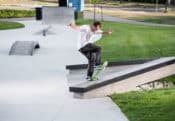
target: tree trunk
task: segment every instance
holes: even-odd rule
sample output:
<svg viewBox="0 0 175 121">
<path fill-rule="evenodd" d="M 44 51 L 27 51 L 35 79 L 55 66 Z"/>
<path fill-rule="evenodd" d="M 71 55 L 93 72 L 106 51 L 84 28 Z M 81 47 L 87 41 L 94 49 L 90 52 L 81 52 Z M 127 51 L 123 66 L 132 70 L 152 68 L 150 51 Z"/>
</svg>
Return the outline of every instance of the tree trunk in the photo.
<svg viewBox="0 0 175 121">
<path fill-rule="evenodd" d="M 122 2 L 122 0 L 120 0 L 120 5 Z"/>
<path fill-rule="evenodd" d="M 96 21 L 96 4 L 94 4 L 94 21 Z"/>
<path fill-rule="evenodd" d="M 169 12 L 168 11 L 168 8 L 171 4 L 171 0 L 166 0 L 165 7 L 165 13 Z"/>
</svg>

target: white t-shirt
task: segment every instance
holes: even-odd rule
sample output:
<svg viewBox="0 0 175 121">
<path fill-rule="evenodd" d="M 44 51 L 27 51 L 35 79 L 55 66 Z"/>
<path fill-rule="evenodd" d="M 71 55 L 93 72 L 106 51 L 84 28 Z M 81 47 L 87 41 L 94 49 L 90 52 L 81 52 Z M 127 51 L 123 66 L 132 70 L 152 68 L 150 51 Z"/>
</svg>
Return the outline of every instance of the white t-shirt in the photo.
<svg viewBox="0 0 175 121">
<path fill-rule="evenodd" d="M 94 43 L 99 40 L 100 40 L 102 36 L 102 32 L 104 31 L 100 30 L 97 30 L 99 31 L 93 32 L 91 30 L 91 26 L 89 25 L 83 25 L 81 26 L 80 27 L 80 37 L 78 41 L 78 49 L 82 48 L 83 47 L 89 43 Z"/>
</svg>

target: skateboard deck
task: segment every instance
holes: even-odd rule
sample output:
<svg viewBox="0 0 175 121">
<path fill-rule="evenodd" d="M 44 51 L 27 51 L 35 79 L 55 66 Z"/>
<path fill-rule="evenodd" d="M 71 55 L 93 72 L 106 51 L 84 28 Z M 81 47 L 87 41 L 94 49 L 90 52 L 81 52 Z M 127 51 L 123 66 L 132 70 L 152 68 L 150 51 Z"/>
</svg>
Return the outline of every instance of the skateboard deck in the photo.
<svg viewBox="0 0 175 121">
<path fill-rule="evenodd" d="M 108 61 L 105 61 L 102 66 L 93 73 L 92 78 L 93 82 L 94 80 L 98 80 L 99 74 L 103 71 L 104 71 L 108 64 Z"/>
</svg>

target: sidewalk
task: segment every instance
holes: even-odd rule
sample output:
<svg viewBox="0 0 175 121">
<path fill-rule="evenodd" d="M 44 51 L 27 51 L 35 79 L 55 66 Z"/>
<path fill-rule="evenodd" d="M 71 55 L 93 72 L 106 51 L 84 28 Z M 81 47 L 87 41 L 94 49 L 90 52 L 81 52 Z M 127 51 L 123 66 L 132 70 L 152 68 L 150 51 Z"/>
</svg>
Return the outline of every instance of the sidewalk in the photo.
<svg viewBox="0 0 175 121">
<path fill-rule="evenodd" d="M 133 24 L 142 25 L 155 26 L 170 27 L 175 27 L 175 25 L 160 24 L 150 23 L 142 22 L 131 20 L 121 18 L 117 17 L 107 16 L 109 15 L 103 15 L 103 20 L 107 21 L 116 22 L 124 23 Z M 87 19 L 93 19 L 94 16 L 92 12 L 85 11 L 84 14 L 84 18 Z M 101 14 L 98 14 L 97 12 L 96 16 L 96 20 L 101 20 L 102 18 L 101 19 Z"/>
</svg>

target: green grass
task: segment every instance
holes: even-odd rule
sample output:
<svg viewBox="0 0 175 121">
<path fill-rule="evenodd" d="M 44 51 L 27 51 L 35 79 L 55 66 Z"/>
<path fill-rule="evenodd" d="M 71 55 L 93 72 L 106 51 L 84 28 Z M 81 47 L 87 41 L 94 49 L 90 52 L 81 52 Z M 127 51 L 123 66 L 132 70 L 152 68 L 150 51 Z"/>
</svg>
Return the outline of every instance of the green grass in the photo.
<svg viewBox="0 0 175 121">
<path fill-rule="evenodd" d="M 126 115 L 130 121 L 174 121 L 175 117 L 175 88 L 168 88 L 164 89 L 161 89 L 148 91 L 138 92 L 132 92 L 121 94 L 116 94 L 112 95 L 112 97 L 113 101 L 117 104 Z"/>
<path fill-rule="evenodd" d="M 18 28 L 22 28 L 25 26 L 23 24 L 16 22 L 10 22 L 0 21 L 0 30 L 14 29 Z"/>
<path fill-rule="evenodd" d="M 130 2 L 126 1 L 122 1 L 122 2 L 121 4 L 119 0 L 101 0 L 100 4 L 108 5 L 109 7 L 109 5 L 121 7 L 135 7 L 139 8 L 137 7 L 142 8 L 155 8 L 155 4 L 153 3 L 149 3 L 139 2 L 135 2 L 131 1 L 133 2 L 128 1 Z M 91 0 L 85 0 L 86 5 L 91 3 Z M 161 8 L 165 6 L 163 4 L 159 4 L 159 8 L 160 6 Z"/>
<path fill-rule="evenodd" d="M 103 56 L 103 60 L 113 61 L 130 60 L 142 59 L 155 58 L 171 56 L 175 56 L 175 46 L 174 48 L 175 42 L 175 27 L 159 27 L 151 26 L 135 25 L 119 23 L 111 22 L 103 22 L 103 28 L 104 30 L 108 30 L 108 28 L 112 28 L 114 33 L 110 36 L 103 36 L 103 38 L 99 41 L 96 43 L 102 47 Z M 79 24 L 83 24 L 92 23 L 92 21 L 88 20 L 80 20 L 76 22 Z"/>
<path fill-rule="evenodd" d="M 114 32 L 113 33 L 113 34 L 109 36 L 105 36 L 99 41 L 96 43 L 102 47 L 103 59 L 103 60 L 114 61 L 131 60 L 144 59 L 155 58 L 171 56 L 175 56 L 175 28 L 171 27 L 159 27 L 149 26 L 135 25 L 118 23 L 110 22 L 103 22 L 103 28 L 104 30 L 108 30 L 108 28 L 112 28 Z M 169 76 L 171 77 L 164 78 L 158 81 L 175 82 L 175 76 Z M 89 20 L 80 20 L 76 22 L 81 25 L 82 24 L 88 24 L 93 22 Z"/>
<path fill-rule="evenodd" d="M 157 81 L 164 82 L 173 82 L 175 85 L 175 75 L 171 76 L 168 77 L 164 78 L 163 78 Z"/>
<path fill-rule="evenodd" d="M 104 36 L 97 44 L 102 47 L 103 56 L 103 60 L 115 61 L 124 60 L 133 60 L 140 59 L 155 58 L 169 56 L 175 56 L 175 28 L 171 27 L 159 27 L 149 26 L 135 25 L 118 23 L 110 22 L 103 22 L 103 26 L 104 30 L 108 30 L 108 28 L 112 28 L 114 32 L 111 36 Z M 165 89 L 154 90 L 148 91 L 136 92 L 132 92 L 121 94 L 116 94 L 112 95 L 113 101 L 118 105 L 128 118 L 131 121 L 174 121 L 175 117 L 175 88 L 167 88 Z M 158 81 L 168 81 L 175 82 L 175 76 L 171 76 L 160 80 Z M 84 21 L 80 20 L 76 22 L 79 24 L 88 24 L 93 22 L 89 20 Z"/>
<path fill-rule="evenodd" d="M 137 18 L 130 18 L 138 21 L 147 22 L 155 23 L 162 24 L 166 24 L 175 25 L 175 16 L 163 16 L 159 17 L 151 17 Z"/>
<path fill-rule="evenodd" d="M 16 18 L 27 17 L 31 17 L 35 16 L 35 11 L 33 10 L 19 10 L 7 9 L 3 9 L 1 10 L 0 11 L 0 18 Z"/>
</svg>

